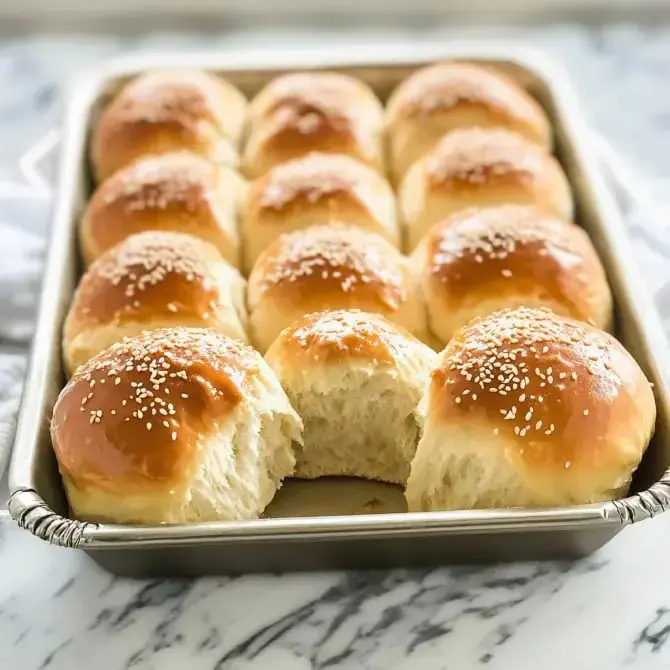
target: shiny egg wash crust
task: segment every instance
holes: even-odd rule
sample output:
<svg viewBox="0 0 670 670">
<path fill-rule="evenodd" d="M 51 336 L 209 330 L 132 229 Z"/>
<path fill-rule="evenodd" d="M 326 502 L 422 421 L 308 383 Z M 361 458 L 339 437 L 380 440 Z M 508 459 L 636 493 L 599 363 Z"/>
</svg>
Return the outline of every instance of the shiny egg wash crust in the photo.
<svg viewBox="0 0 670 670">
<path fill-rule="evenodd" d="M 352 202 L 357 203 L 362 211 L 376 212 L 376 194 L 365 180 L 379 178 L 369 167 L 346 155 L 312 153 L 301 158 L 283 163 L 270 170 L 265 176 L 255 182 L 251 188 L 250 202 L 257 202 L 256 209 L 265 214 L 275 211 L 284 211 L 288 206 L 301 210 L 305 210 L 323 199 L 333 199 L 334 214 L 337 210 L 337 198 L 344 196 L 350 198 Z"/>
<path fill-rule="evenodd" d="M 492 290 L 494 285 L 502 296 L 506 291 L 506 280 L 513 279 L 507 290 L 511 293 L 536 292 L 541 287 L 550 298 L 568 307 L 572 317 L 589 321 L 591 304 L 598 299 L 594 292 L 607 282 L 585 232 L 573 224 L 561 220 L 532 207 L 505 206 L 496 209 L 466 211 L 433 228 L 428 238 L 428 261 L 432 278 L 442 289 L 450 301 L 466 300 L 477 288 Z"/>
<path fill-rule="evenodd" d="M 125 126 L 129 129 L 135 129 L 142 138 L 147 130 L 137 123 L 163 124 L 190 137 L 195 137 L 198 133 L 198 125 L 204 121 L 215 124 L 222 115 L 218 110 L 218 99 L 222 95 L 217 80 L 202 71 L 187 71 L 183 70 L 164 74 L 159 72 L 150 73 L 140 77 L 128 84 L 111 104 L 115 108 L 114 127 Z"/>
<path fill-rule="evenodd" d="M 477 421 L 476 414 L 483 413 L 494 434 L 512 438 L 520 457 L 529 465 L 570 468 L 574 463 L 587 467 L 607 461 L 600 448 L 607 449 L 603 427 L 608 426 L 614 411 L 625 411 L 636 403 L 622 388 L 628 383 L 635 385 L 636 365 L 614 338 L 585 324 L 557 317 L 549 310 L 522 309 L 501 311 L 475 321 L 458 331 L 443 353 L 442 362 L 432 375 L 431 394 L 445 416 L 467 415 L 467 422 Z M 563 446 L 557 449 L 557 436 Z M 621 379 L 628 373 L 631 379 Z"/>
<path fill-rule="evenodd" d="M 359 310 L 340 310 L 310 314 L 298 320 L 281 333 L 280 338 L 285 341 L 285 346 L 292 356 L 301 355 L 307 361 L 333 362 L 340 365 L 343 359 L 356 358 L 393 365 L 399 355 L 405 355 L 413 347 L 422 347 L 421 343 L 403 328 L 388 321 L 382 316 L 366 313 Z"/>
<path fill-rule="evenodd" d="M 74 301 L 77 318 L 101 323 L 154 318 L 158 316 L 208 319 L 219 306 L 219 297 L 215 282 L 208 268 L 207 259 L 217 260 L 218 254 L 209 244 L 189 235 L 176 233 L 147 232 L 128 238 L 95 262 L 81 280 Z"/>
<path fill-rule="evenodd" d="M 178 328 L 148 332 L 116 344 L 81 367 L 65 387 L 54 408 L 52 427 L 52 439 L 62 472 L 72 478 L 74 486 L 90 486 L 103 490 L 121 478 L 129 492 L 143 493 L 153 485 L 159 488 L 184 476 L 184 471 L 193 466 L 195 452 L 201 448 L 201 435 L 211 432 L 216 422 L 230 413 L 242 402 L 247 384 L 258 371 L 257 353 L 245 345 L 207 330 Z M 89 448 L 81 449 L 82 440 Z"/>
<path fill-rule="evenodd" d="M 188 152 L 176 152 L 153 157 L 142 158 L 113 177 L 103 199 L 107 205 L 119 200 L 128 212 L 147 209 L 159 209 L 164 210 L 172 203 L 179 203 L 188 211 L 194 212 L 203 199 L 202 185 L 215 178 L 215 167 L 208 161 Z"/>
<path fill-rule="evenodd" d="M 323 288 L 318 289 L 321 293 L 329 291 L 337 295 L 350 293 L 353 299 L 360 292 L 365 298 L 377 300 L 383 307 L 396 311 L 407 298 L 404 286 L 400 254 L 386 240 L 353 227 L 332 224 L 327 226 L 315 226 L 303 231 L 282 235 L 258 264 L 265 267 L 260 289 L 264 293 L 270 293 L 274 288 L 291 285 L 300 293 L 303 279 L 313 287 L 314 278 L 320 279 Z"/>
<path fill-rule="evenodd" d="M 447 63 L 425 68 L 406 79 L 398 88 L 396 94 L 398 101 L 393 105 L 407 115 L 422 117 L 442 113 L 463 103 L 470 103 L 474 106 L 481 106 L 490 114 L 495 114 L 502 126 L 517 117 L 530 125 L 535 124 L 538 113 L 533 100 L 512 80 L 507 78 L 501 73 L 487 70 L 479 66 L 457 63 Z"/>
<path fill-rule="evenodd" d="M 103 250 L 110 248 L 130 234 L 148 229 L 161 230 L 166 224 L 166 217 L 180 221 L 193 227 L 195 232 L 204 227 L 216 227 L 213 199 L 218 179 L 217 168 L 208 161 L 188 152 L 176 152 L 153 157 L 142 158 L 122 169 L 105 181 L 93 195 L 86 213 L 86 227 L 99 248 Z"/>
<path fill-rule="evenodd" d="M 425 172 L 431 184 L 442 187 L 453 181 L 458 182 L 460 190 L 469 183 L 474 187 L 488 182 L 494 179 L 501 182 L 508 178 L 513 183 L 521 183 L 529 189 L 538 178 L 548 157 L 544 149 L 532 143 L 521 136 L 509 131 L 484 130 L 475 128 L 456 130 L 450 133 L 425 157 Z"/>
<path fill-rule="evenodd" d="M 366 146 L 372 140 L 362 132 L 357 132 L 357 119 L 349 106 L 349 101 L 365 94 L 359 81 L 345 75 L 334 73 L 320 73 L 316 76 L 309 73 L 299 73 L 280 78 L 269 86 L 268 93 L 272 93 L 275 99 L 262 113 L 269 136 L 274 136 L 273 143 L 294 147 L 296 139 L 304 142 L 305 136 L 320 136 L 325 139 L 332 135 L 334 143 L 340 144 L 347 135 Z"/>
</svg>

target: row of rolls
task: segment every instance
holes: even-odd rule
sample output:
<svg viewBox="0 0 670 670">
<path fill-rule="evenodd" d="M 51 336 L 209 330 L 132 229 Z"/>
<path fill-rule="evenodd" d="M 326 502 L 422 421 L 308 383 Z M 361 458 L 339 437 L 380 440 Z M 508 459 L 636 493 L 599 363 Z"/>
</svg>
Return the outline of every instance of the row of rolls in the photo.
<svg viewBox="0 0 670 670">
<path fill-rule="evenodd" d="M 552 151 L 552 128 L 542 108 L 529 94 L 500 72 L 466 63 L 442 63 L 416 71 L 399 85 L 384 106 L 364 82 L 332 71 L 279 75 L 250 101 L 227 81 L 200 71 L 163 71 L 144 74 L 127 83 L 101 112 L 91 136 L 91 164 L 97 185 L 81 217 L 79 241 L 85 269 L 63 327 L 63 352 L 68 381 L 53 409 L 52 441 L 73 513 L 81 519 L 136 524 L 249 519 L 261 516 L 286 477 L 357 476 L 404 486 L 409 511 L 579 504 L 624 495 L 653 433 L 656 407 L 650 386 L 639 366 L 612 335 L 612 296 L 603 267 L 586 232 L 575 223 L 570 185 Z"/>
</svg>

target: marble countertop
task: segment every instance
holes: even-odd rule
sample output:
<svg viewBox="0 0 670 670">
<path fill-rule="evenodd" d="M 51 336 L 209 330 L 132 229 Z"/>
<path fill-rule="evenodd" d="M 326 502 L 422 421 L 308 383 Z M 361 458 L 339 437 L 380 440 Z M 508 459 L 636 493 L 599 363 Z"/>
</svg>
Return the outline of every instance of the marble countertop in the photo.
<svg viewBox="0 0 670 670">
<path fill-rule="evenodd" d="M 11 670 L 94 668 L 101 670 L 136 668 L 160 670 L 358 668 L 537 670 L 611 670 L 630 667 L 636 670 L 666 670 L 670 665 L 670 580 L 666 559 L 670 551 L 670 514 L 628 529 L 595 556 L 575 563 L 552 562 L 500 566 L 199 579 L 187 581 L 127 581 L 107 575 L 79 553 L 51 547 L 6 523 L 0 527 L 0 668 Z M 184 49 L 213 46 L 228 49 L 250 46 L 268 48 L 339 44 L 350 50 L 362 42 L 462 36 L 464 31 L 436 28 L 430 34 L 409 32 L 241 31 L 216 36 L 164 35 L 141 39 L 62 37 L 0 42 L 0 299 L 0 444 L 10 437 L 42 267 L 44 236 L 48 227 L 48 193 L 40 188 L 41 170 L 25 152 L 55 124 L 64 79 L 76 68 L 122 50 L 172 47 Z M 560 26 L 529 31 L 502 30 L 486 31 L 543 47 L 563 61 L 575 80 L 593 126 L 637 166 L 634 171 L 657 199 L 670 201 L 670 161 L 670 26 L 648 29 L 626 26 L 590 28 Z M 667 260 L 655 250 L 666 238 L 662 221 L 654 231 L 637 231 L 632 246 L 666 319 L 670 319 Z"/>
</svg>

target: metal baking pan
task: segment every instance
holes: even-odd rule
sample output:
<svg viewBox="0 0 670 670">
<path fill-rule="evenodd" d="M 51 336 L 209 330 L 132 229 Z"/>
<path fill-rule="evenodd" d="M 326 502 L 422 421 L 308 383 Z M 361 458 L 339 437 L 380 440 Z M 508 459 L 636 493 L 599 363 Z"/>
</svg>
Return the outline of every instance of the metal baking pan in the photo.
<svg viewBox="0 0 670 670">
<path fill-rule="evenodd" d="M 10 473 L 10 513 L 20 526 L 56 545 L 79 548 L 112 572 L 133 576 L 224 574 L 288 570 L 370 567 L 583 556 L 597 549 L 627 526 L 670 508 L 670 418 L 667 411 L 670 391 L 662 373 L 670 360 L 659 317 L 634 265 L 624 224 L 600 173 L 586 127 L 564 74 L 538 53 L 503 44 L 461 43 L 367 50 L 343 56 L 335 52 L 150 55 L 111 61 L 74 84 L 64 122 L 58 193 L 42 299 Z M 252 521 L 145 527 L 84 523 L 70 518 L 49 437 L 49 420 L 54 401 L 64 382 L 61 360 L 61 327 L 79 272 L 75 225 L 91 189 L 86 150 L 88 131 L 99 109 L 124 80 L 150 68 L 179 66 L 200 67 L 223 75 L 251 96 L 272 77 L 284 71 L 327 68 L 350 72 L 370 83 L 382 99 L 415 68 L 446 58 L 491 64 L 509 73 L 532 92 L 548 112 L 555 128 L 556 152 L 571 182 L 578 208 L 578 221 L 590 234 L 606 268 L 616 301 L 616 334 L 641 365 L 653 384 L 659 409 L 655 436 L 635 477 L 631 495 L 624 500 L 558 509 L 522 509 L 405 513 L 400 490 L 387 485 L 345 479 L 311 482 L 288 481 L 268 511 L 269 518 Z"/>
</svg>

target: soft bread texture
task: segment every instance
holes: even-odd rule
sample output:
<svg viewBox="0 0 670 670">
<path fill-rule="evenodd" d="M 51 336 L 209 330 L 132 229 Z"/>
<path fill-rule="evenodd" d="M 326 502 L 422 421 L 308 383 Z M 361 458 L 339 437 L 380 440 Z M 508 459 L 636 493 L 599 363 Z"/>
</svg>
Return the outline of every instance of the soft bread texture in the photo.
<svg viewBox="0 0 670 670">
<path fill-rule="evenodd" d="M 253 99 L 249 109 L 248 135 L 243 155 L 243 170 L 246 176 L 255 178 L 265 173 L 273 166 L 313 151 L 346 154 L 358 159 L 383 172 L 385 168 L 383 150 L 383 107 L 373 91 L 361 81 L 346 75 L 330 72 L 304 72 L 281 76 L 271 82 Z"/>
<path fill-rule="evenodd" d="M 206 329 L 179 328 L 146 332 L 138 337 L 117 343 L 81 367 L 61 392 L 54 408 L 50 434 L 69 501 L 76 518 L 97 522 L 148 524 L 254 519 L 266 508 L 284 478 L 294 471 L 293 441 L 299 441 L 302 425 L 275 376 L 259 354 L 246 345 Z"/>
<path fill-rule="evenodd" d="M 184 69 L 149 72 L 129 82 L 102 112 L 92 137 L 91 156 L 94 172 L 99 182 L 140 157 L 180 150 L 189 150 L 216 163 L 231 165 L 238 165 L 238 147 L 244 127 L 247 104 L 245 97 L 229 83 L 205 72 Z"/>
<path fill-rule="evenodd" d="M 507 205 L 495 208 L 464 210 L 433 226 L 412 254 L 411 262 L 417 273 L 428 310 L 429 327 L 434 335 L 445 345 L 456 330 L 475 317 L 485 315 L 501 309 L 521 306 L 550 308 L 557 313 L 588 322 L 602 329 L 609 329 L 612 318 L 612 297 L 603 267 L 589 238 L 583 229 L 534 206 Z"/>
<path fill-rule="evenodd" d="M 356 227 L 333 223 L 281 235 L 258 259 L 249 278 L 247 299 L 249 311 L 251 342 L 264 353 L 282 330 L 297 319 L 312 312 L 340 309 L 356 309 L 381 314 L 423 340 L 428 337 L 425 306 L 419 299 L 416 280 L 411 273 L 407 259 L 384 238 Z"/>
<path fill-rule="evenodd" d="M 76 368 L 113 343 L 146 330 L 174 326 L 208 327 L 231 337 L 246 340 L 247 316 L 245 302 L 246 283 L 239 273 L 226 262 L 212 245 L 188 234 L 161 232 L 146 232 L 131 236 L 99 258 L 81 278 L 64 325 L 63 346 L 66 370 L 71 374 Z"/>
<path fill-rule="evenodd" d="M 400 178 L 414 162 L 435 145 L 445 133 L 460 128 L 478 127 L 506 129 L 517 133 L 530 141 L 547 147 L 551 146 L 551 127 L 546 114 L 537 102 L 513 80 L 500 72 L 472 64 L 451 62 L 434 65 L 419 70 L 402 82 L 390 97 L 386 110 L 386 127 L 389 138 L 391 170 L 396 179 Z"/>
<path fill-rule="evenodd" d="M 635 361 L 612 336 L 587 324 L 556 315 L 547 309 L 503 310 L 476 320 L 457 332 L 440 356 L 421 406 L 426 421 L 406 489 L 409 511 L 485 508 L 565 506 L 610 500 L 627 493 L 632 477 L 648 445 L 654 429 L 656 410 L 651 386 Z"/>
<path fill-rule="evenodd" d="M 85 263 L 89 264 L 103 253 L 130 235 L 147 230 L 164 230 L 190 233 L 211 242 L 231 265 L 239 267 L 240 246 L 237 225 L 238 208 L 244 196 L 246 185 L 243 179 L 232 169 L 216 165 L 189 152 L 177 152 L 158 156 L 142 158 L 118 172 L 106 181 L 95 191 L 84 212 L 80 227 L 80 244 Z"/>
<path fill-rule="evenodd" d="M 428 384 L 429 374 L 437 354 L 406 331 L 381 316 L 357 311 L 335 311 L 312 314 L 296 321 L 282 332 L 266 354 L 266 360 L 276 373 L 293 406 L 304 421 L 303 445 L 297 449 L 295 477 L 311 478 L 332 475 L 348 475 L 394 483 L 405 483 L 418 440 L 420 427 L 416 414 L 417 405 Z"/>
<path fill-rule="evenodd" d="M 378 172 L 357 160 L 345 155 L 336 154 L 311 153 L 305 156 L 279 165 L 251 184 L 241 211 L 241 233 L 245 272 L 249 272 L 260 253 L 281 234 L 317 224 L 326 224 L 332 221 L 345 221 L 349 224 L 380 234 L 396 247 L 400 245 L 400 234 L 394 194 L 389 184 Z"/>
<path fill-rule="evenodd" d="M 408 251 L 413 250 L 430 226 L 460 210 L 471 207 L 497 206 L 503 204 L 537 205 L 565 219 L 571 219 L 573 215 L 573 202 L 569 183 L 558 162 L 546 149 L 530 142 L 518 134 L 503 130 L 472 128 L 456 130 L 444 136 L 436 146 L 410 168 L 403 181 L 399 193 L 399 205 Z"/>
</svg>

